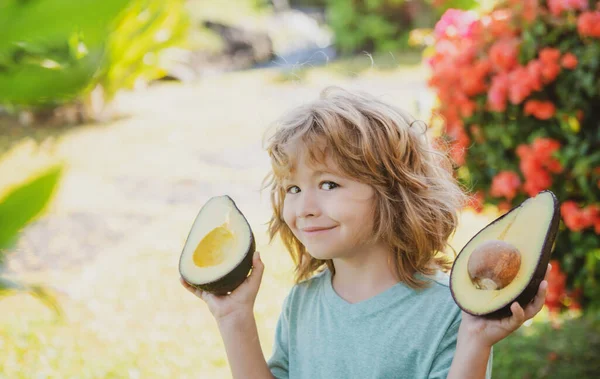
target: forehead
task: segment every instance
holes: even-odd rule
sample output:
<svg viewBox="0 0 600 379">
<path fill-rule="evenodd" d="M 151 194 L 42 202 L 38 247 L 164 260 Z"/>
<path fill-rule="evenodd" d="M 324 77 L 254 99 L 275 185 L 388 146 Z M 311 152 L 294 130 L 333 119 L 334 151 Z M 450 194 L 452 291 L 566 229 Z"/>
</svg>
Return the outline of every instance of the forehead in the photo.
<svg viewBox="0 0 600 379">
<path fill-rule="evenodd" d="M 322 147 L 310 148 L 304 144 L 299 146 L 294 146 L 287 151 L 289 159 L 289 163 L 287 175 L 285 175 L 285 179 L 293 178 L 300 173 L 309 173 L 314 176 L 326 173 L 341 175 L 343 174 L 340 168 L 332 157 L 328 149 Z"/>
</svg>

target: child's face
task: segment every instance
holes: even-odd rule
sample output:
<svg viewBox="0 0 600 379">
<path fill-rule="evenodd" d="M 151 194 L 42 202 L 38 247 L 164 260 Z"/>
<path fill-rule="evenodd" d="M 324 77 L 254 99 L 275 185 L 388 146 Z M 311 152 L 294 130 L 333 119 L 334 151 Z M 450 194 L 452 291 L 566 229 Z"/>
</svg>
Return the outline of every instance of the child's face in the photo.
<svg viewBox="0 0 600 379">
<path fill-rule="evenodd" d="M 316 167 L 309 167 L 302 152 L 296 163 L 295 170 L 290 178 L 283 183 L 286 191 L 283 207 L 283 218 L 288 226 L 312 256 L 319 259 L 348 258 L 362 251 L 364 247 L 364 241 L 372 234 L 375 202 L 375 191 L 371 186 L 356 181 L 342 175 L 329 158 L 326 165 L 320 165 Z"/>
</svg>

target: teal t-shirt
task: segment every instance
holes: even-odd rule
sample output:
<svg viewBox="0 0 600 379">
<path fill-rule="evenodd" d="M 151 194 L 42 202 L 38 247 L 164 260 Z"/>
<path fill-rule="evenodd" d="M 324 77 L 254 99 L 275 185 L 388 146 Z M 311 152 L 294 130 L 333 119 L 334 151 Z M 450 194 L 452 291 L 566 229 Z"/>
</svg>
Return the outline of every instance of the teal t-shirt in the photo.
<svg viewBox="0 0 600 379">
<path fill-rule="evenodd" d="M 434 277 L 427 278 L 431 284 L 428 288 L 415 291 L 401 282 L 375 296 L 354 304 L 349 303 L 337 295 L 331 284 L 331 273 L 327 269 L 312 278 L 294 286 L 285 300 L 282 312 L 277 325 L 273 353 L 268 362 L 271 371 L 277 379 L 400 379 L 439 379 L 447 377 L 456 347 L 458 329 L 461 319 L 461 312 L 451 296 L 448 283 L 448 275 L 440 272 Z M 491 353 L 486 377 L 491 378 Z"/>
</svg>

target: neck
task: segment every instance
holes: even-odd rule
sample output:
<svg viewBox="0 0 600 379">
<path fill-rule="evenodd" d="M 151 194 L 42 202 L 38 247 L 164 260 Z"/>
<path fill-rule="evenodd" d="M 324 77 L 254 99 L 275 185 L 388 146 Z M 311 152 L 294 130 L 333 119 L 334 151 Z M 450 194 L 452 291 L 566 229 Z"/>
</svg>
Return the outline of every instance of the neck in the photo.
<svg viewBox="0 0 600 379">
<path fill-rule="evenodd" d="M 388 289 L 400 281 L 390 263 L 391 251 L 385 246 L 378 245 L 367 248 L 359 253 L 348 257 L 332 259 L 335 269 L 335 274 L 332 280 L 333 287 L 337 294 L 345 300 L 351 303 L 360 302 L 376 295 Z"/>
</svg>

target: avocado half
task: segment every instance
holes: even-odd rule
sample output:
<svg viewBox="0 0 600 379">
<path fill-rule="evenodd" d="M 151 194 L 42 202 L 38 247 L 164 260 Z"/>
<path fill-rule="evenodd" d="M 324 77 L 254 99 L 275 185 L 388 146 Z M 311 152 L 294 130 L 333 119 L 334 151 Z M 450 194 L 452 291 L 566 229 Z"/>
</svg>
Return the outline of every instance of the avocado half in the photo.
<svg viewBox="0 0 600 379">
<path fill-rule="evenodd" d="M 217 295 L 224 295 L 234 290 L 245 280 L 252 267 L 252 260 L 255 249 L 255 238 L 247 220 L 229 196 L 225 195 L 210 198 L 200 210 L 193 224 L 182 251 L 179 262 L 179 271 L 184 280 L 195 287 Z"/>
<path fill-rule="evenodd" d="M 469 314 L 494 319 L 511 316 L 510 306 L 516 300 L 523 308 L 535 297 L 540 283 L 544 278 L 558 230 L 560 218 L 558 200 L 551 191 L 543 191 L 534 197 L 528 199 L 495 220 L 478 232 L 463 248 L 454 261 L 450 276 L 450 290 L 455 301 L 460 308 Z M 478 278 L 477 275 L 488 275 L 494 279 Z M 503 276 L 502 271 L 507 272 L 514 271 Z M 493 256 L 494 249 L 499 252 Z M 478 272 L 473 268 L 480 266 Z"/>
</svg>

